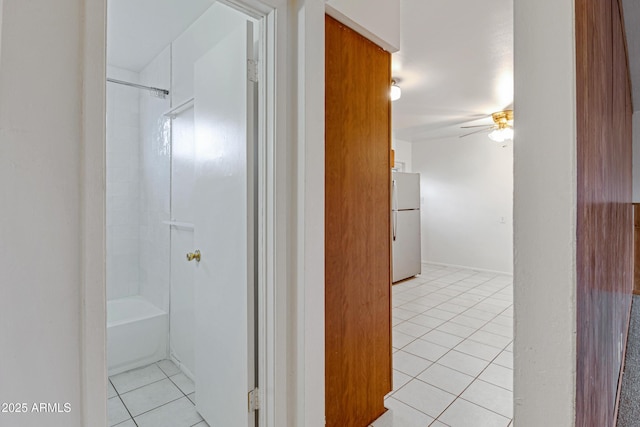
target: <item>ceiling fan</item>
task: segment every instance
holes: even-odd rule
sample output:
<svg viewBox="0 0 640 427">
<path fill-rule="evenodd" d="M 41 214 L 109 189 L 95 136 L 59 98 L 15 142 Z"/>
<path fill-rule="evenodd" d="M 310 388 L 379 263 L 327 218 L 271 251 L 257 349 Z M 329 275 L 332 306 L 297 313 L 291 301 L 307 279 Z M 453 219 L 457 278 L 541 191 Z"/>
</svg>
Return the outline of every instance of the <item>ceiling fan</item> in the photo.
<svg viewBox="0 0 640 427">
<path fill-rule="evenodd" d="M 466 129 L 471 128 L 483 128 L 478 130 L 459 136 L 462 138 L 474 134 L 491 131 L 488 136 L 491 139 L 497 142 L 502 142 L 513 139 L 513 117 L 514 119 L 513 110 L 505 110 L 496 112 L 491 115 L 494 124 L 490 125 L 461 126 Z"/>
</svg>

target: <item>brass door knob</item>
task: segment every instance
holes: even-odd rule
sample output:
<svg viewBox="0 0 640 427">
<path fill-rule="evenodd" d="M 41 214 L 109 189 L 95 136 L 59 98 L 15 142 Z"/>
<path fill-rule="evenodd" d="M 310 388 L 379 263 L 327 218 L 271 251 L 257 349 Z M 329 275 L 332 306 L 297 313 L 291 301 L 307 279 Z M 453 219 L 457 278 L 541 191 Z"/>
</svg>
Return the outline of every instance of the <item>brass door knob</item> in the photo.
<svg viewBox="0 0 640 427">
<path fill-rule="evenodd" d="M 201 254 L 199 250 L 194 251 L 196 252 L 191 253 L 187 253 L 186 257 L 188 261 L 193 261 L 194 259 L 198 262 L 200 262 L 201 256 Z"/>
</svg>

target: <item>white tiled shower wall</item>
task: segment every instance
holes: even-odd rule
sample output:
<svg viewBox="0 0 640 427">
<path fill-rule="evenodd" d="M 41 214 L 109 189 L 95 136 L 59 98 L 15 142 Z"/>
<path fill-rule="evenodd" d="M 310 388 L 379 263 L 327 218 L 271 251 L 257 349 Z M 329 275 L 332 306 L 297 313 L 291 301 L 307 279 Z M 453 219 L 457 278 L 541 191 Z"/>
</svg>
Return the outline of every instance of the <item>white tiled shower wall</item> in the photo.
<svg viewBox="0 0 640 427">
<path fill-rule="evenodd" d="M 112 83 L 108 83 L 106 88 L 107 94 L 107 129 L 106 133 L 107 193 L 107 210 L 106 214 L 107 232 L 106 236 L 107 252 L 107 299 L 114 299 L 139 294 L 139 246 L 138 242 L 140 189 L 139 184 L 139 139 L 140 135 L 139 120 L 139 89 Z M 132 82 L 138 82 L 138 73 L 115 67 L 108 67 L 107 74 L 111 78 Z"/>
<path fill-rule="evenodd" d="M 170 121 L 163 114 L 171 108 L 170 97 L 163 99 L 150 95 L 148 91 L 140 91 L 140 135 L 141 139 L 140 150 L 140 232 L 139 236 L 140 256 L 140 294 L 162 310 L 169 312 L 170 272 L 170 255 L 169 226 L 163 222 L 170 220 L 171 147 Z M 170 89 L 171 79 L 171 48 L 168 46 L 140 72 L 140 81 L 142 85 L 166 89 Z"/>
<path fill-rule="evenodd" d="M 162 222 L 170 219 L 170 130 L 168 121 L 162 114 L 170 108 L 170 99 L 155 98 L 148 91 L 108 82 L 107 90 L 107 299 L 113 299 L 136 295 L 141 295 L 163 310 L 169 310 L 169 227 Z M 166 48 L 139 73 L 111 66 L 107 70 L 108 77 L 129 82 L 162 88 L 170 88 L 170 49 Z"/>
</svg>

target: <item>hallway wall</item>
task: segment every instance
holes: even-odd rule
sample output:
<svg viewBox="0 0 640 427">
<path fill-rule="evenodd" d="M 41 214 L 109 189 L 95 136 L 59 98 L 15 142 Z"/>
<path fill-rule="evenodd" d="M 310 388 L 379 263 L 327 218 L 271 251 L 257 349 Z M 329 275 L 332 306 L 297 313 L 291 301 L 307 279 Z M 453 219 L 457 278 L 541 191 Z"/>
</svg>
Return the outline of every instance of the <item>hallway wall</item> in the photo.
<svg viewBox="0 0 640 427">
<path fill-rule="evenodd" d="M 82 283 L 83 262 L 81 193 L 82 159 L 82 19 L 83 3 L 77 0 L 41 1 L 3 0 L 0 4 L 1 47 L 0 86 L 0 197 L 2 216 L 0 228 L 0 402 L 69 402 L 71 412 L 50 414 L 32 413 L 0 413 L 0 425 L 27 427 L 80 427 L 83 411 L 91 409 L 81 406 L 81 379 Z M 95 332 L 96 339 L 104 338 L 104 330 Z"/>
<path fill-rule="evenodd" d="M 514 425 L 521 427 L 559 426 L 573 427 L 575 422 L 575 282 L 576 130 L 574 0 L 519 0 L 514 3 L 514 75 L 517 136 L 514 145 L 514 370 Z"/>
<path fill-rule="evenodd" d="M 631 299 L 633 271 L 632 172 L 632 119 L 631 96 L 623 22 L 618 0 L 597 1 L 576 0 L 577 92 L 577 274 L 577 329 L 576 426 L 614 426 L 617 389 L 627 331 Z"/>
</svg>

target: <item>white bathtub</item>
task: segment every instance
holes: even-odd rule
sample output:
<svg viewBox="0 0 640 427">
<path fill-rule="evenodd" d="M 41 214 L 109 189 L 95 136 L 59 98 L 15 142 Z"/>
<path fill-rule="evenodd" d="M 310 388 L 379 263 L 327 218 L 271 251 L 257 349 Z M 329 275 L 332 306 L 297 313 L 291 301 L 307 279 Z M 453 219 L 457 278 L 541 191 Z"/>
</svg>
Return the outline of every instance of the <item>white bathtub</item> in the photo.
<svg viewBox="0 0 640 427">
<path fill-rule="evenodd" d="M 108 374 L 112 375 L 149 364 L 167 358 L 168 324 L 168 315 L 140 295 L 107 301 L 107 356 Z"/>
</svg>

